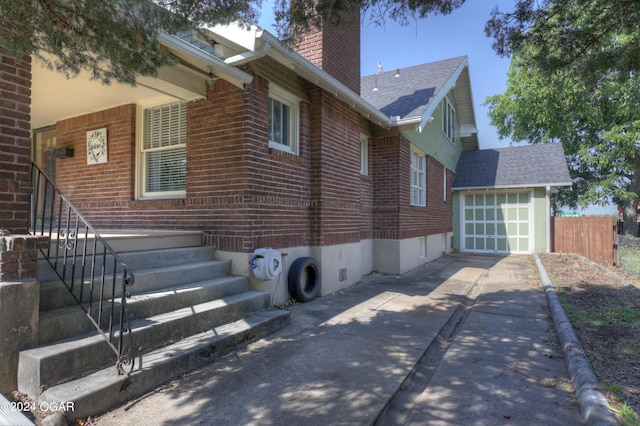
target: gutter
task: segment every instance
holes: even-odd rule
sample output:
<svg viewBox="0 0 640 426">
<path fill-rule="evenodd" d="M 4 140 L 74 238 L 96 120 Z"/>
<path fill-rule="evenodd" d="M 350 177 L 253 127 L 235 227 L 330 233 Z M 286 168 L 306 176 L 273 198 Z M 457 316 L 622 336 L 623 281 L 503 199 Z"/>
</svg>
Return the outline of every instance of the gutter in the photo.
<svg viewBox="0 0 640 426">
<path fill-rule="evenodd" d="M 356 110 L 364 117 L 382 127 L 388 129 L 397 125 L 396 120 L 384 114 L 363 99 L 358 95 L 321 69 L 312 64 L 295 51 L 283 47 L 279 41 L 272 35 L 266 31 L 262 30 L 256 32 L 256 40 L 261 40 L 262 42 L 271 46 L 270 51 L 272 57 L 282 64 L 292 69 L 299 75 L 309 81 L 340 98 Z"/>
<path fill-rule="evenodd" d="M 250 62 L 261 58 L 265 56 L 270 52 L 272 44 L 268 42 L 262 41 L 259 45 L 257 49 L 243 53 L 227 58 L 224 62 L 229 65 L 234 66 L 240 66 Z"/>
<path fill-rule="evenodd" d="M 513 189 L 543 188 L 553 187 L 572 186 L 572 183 L 568 183 L 558 183 L 536 184 L 519 184 L 511 185 L 493 186 L 461 187 L 452 187 L 452 191 L 488 191 L 504 189 L 504 190 Z"/>
<path fill-rule="evenodd" d="M 253 81 L 253 76 L 231 65 L 178 37 L 162 31 L 158 34 L 158 38 L 162 44 L 168 47 L 177 56 L 184 60 L 197 66 L 203 72 L 210 74 L 215 70 L 217 74 L 232 82 L 240 87 L 249 84 Z"/>
</svg>

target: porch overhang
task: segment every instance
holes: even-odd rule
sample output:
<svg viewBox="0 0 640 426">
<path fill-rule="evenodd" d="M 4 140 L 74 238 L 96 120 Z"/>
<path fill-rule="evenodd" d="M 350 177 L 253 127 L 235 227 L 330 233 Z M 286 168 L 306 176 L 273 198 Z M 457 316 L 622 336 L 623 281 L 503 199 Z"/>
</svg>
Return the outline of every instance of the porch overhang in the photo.
<svg viewBox="0 0 640 426">
<path fill-rule="evenodd" d="M 154 102 L 155 100 L 170 99 L 188 101 L 204 98 L 206 94 L 207 82 L 216 77 L 221 77 L 242 88 L 252 81 L 252 76 L 191 45 L 177 37 L 167 34 L 161 34 L 159 38 L 164 49 L 177 60 L 178 64 L 160 68 L 156 77 L 139 76 L 135 87 L 119 83 L 104 85 L 97 81 L 91 79 L 88 72 L 82 71 L 76 77 L 68 78 L 64 75 L 48 69 L 43 63 L 34 57 L 32 64 L 31 127 L 33 129 L 54 125 L 57 121 L 122 105 Z"/>
</svg>

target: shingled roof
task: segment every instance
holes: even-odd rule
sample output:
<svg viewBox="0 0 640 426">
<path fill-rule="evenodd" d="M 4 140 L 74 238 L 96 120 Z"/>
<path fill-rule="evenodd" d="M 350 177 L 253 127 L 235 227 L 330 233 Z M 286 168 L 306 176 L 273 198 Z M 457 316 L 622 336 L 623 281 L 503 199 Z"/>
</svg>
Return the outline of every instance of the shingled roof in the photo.
<svg viewBox="0 0 640 426">
<path fill-rule="evenodd" d="M 466 57 L 458 57 L 439 61 L 380 73 L 367 76 L 361 78 L 361 96 L 368 102 L 386 115 L 403 119 L 411 117 L 422 116 L 436 96 L 444 86 L 467 59 Z"/>
<path fill-rule="evenodd" d="M 468 151 L 462 153 L 456 168 L 456 175 L 452 187 L 457 190 L 464 189 L 479 189 L 525 187 L 554 186 L 568 186 L 572 184 L 562 146 L 561 144 L 538 144 L 514 147 Z"/>
</svg>

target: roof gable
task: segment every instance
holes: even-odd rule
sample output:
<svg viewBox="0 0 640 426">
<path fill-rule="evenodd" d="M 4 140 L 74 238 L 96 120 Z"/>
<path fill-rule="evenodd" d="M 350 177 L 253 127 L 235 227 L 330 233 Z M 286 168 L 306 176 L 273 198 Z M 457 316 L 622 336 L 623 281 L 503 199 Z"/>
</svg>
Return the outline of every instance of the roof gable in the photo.
<svg viewBox="0 0 640 426">
<path fill-rule="evenodd" d="M 411 130 L 421 132 L 432 119 L 433 114 L 444 97 L 451 93 L 450 99 L 455 102 L 455 109 L 460 128 L 460 136 L 465 149 L 477 149 L 477 134 L 470 80 L 468 58 L 463 56 L 443 60 L 362 77 L 360 94 L 363 99 L 389 117 L 395 126 L 412 125 Z"/>
<path fill-rule="evenodd" d="M 462 152 L 456 168 L 456 176 L 452 185 L 453 189 L 472 189 L 547 186 L 568 186 L 572 184 L 562 146 L 561 144 L 537 144 L 515 147 L 469 151 Z"/>
<path fill-rule="evenodd" d="M 463 56 L 425 64 L 384 72 L 362 77 L 360 91 L 362 98 L 388 116 L 402 120 L 412 118 L 422 118 L 432 105 L 438 103 L 455 84 L 457 78 L 468 63 L 467 57 Z"/>
</svg>

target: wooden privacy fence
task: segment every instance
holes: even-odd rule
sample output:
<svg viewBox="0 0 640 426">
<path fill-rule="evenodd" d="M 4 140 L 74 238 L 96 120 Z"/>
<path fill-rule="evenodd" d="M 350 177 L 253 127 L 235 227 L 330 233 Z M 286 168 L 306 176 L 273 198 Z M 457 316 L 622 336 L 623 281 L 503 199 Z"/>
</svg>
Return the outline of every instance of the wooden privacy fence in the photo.
<svg viewBox="0 0 640 426">
<path fill-rule="evenodd" d="M 616 218 L 612 216 L 597 217 L 593 216 L 585 216 L 581 217 L 551 217 L 551 251 L 559 253 L 572 253 L 581 255 L 597 263 L 608 266 L 617 265 L 617 229 Z"/>
</svg>

